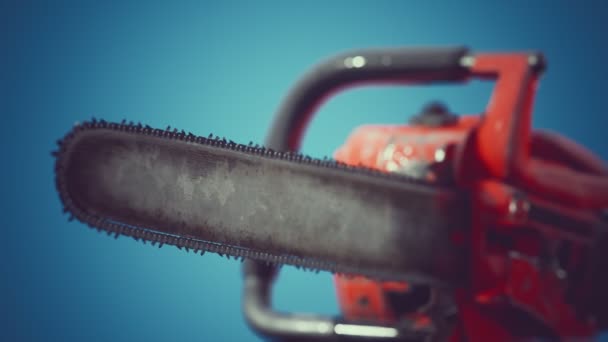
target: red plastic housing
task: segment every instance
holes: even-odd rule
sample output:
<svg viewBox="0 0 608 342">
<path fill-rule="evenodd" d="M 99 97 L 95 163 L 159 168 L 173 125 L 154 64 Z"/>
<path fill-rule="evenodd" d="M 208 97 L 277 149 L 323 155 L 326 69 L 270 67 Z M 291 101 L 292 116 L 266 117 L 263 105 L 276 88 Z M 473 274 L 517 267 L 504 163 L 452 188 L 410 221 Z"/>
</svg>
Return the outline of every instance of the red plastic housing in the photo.
<svg viewBox="0 0 608 342">
<path fill-rule="evenodd" d="M 530 54 L 482 54 L 471 59 L 473 77 L 496 80 L 494 93 L 482 115 L 460 116 L 457 122 L 440 126 L 364 126 L 354 131 L 347 141 L 334 155 L 338 161 L 387 171 L 415 174 L 432 182 L 442 175 L 418 171 L 431 164 L 447 164 L 455 186 L 470 192 L 472 201 L 472 221 L 468 236 L 455 237 L 455 242 L 471 245 L 470 271 L 468 287 L 455 290 L 454 297 L 459 310 L 459 322 L 452 340 L 485 341 L 510 341 L 529 336 L 556 336 L 570 338 L 587 338 L 596 333 L 597 327 L 593 319 L 577 312 L 576 301 L 585 297 L 588 284 L 574 276 L 578 267 L 585 262 L 584 255 L 592 247 L 599 210 L 608 206 L 608 171 L 601 160 L 577 144 L 557 134 L 531 131 L 531 113 L 539 72 Z M 402 312 L 399 301 L 409 301 L 414 289 L 406 283 L 380 283 L 360 277 L 348 278 L 336 275 L 335 281 L 340 307 L 347 318 L 394 322 L 404 314 L 424 324 L 428 319 L 423 305 L 413 312 Z"/>
</svg>

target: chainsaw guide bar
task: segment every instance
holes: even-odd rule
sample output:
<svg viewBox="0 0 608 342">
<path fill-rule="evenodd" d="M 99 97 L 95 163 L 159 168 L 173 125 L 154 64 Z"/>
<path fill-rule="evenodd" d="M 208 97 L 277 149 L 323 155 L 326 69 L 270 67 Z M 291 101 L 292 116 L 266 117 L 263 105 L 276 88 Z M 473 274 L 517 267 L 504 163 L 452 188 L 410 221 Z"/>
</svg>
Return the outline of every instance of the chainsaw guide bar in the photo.
<svg viewBox="0 0 608 342">
<path fill-rule="evenodd" d="M 316 159 L 292 152 L 280 152 L 256 146 L 239 144 L 210 136 L 206 138 L 182 131 L 155 129 L 140 124 L 93 121 L 78 124 L 61 140 L 55 156 L 56 185 L 66 212 L 85 224 L 116 236 L 123 235 L 161 246 L 167 244 L 201 253 L 212 252 L 241 259 L 248 258 L 279 265 L 286 264 L 313 270 L 353 275 L 361 275 L 384 280 L 403 280 L 453 286 L 464 278 L 466 254 L 463 247 L 451 242 L 452 233 L 462 233 L 468 226 L 469 209 L 466 195 L 448 186 L 425 183 L 402 175 L 346 165 L 329 159 Z"/>
</svg>

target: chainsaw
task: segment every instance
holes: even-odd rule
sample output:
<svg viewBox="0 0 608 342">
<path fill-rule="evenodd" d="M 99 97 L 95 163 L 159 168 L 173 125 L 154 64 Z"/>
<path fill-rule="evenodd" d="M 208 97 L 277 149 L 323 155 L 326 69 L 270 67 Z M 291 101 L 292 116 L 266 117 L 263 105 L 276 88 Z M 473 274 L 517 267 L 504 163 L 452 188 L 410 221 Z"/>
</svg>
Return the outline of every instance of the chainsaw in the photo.
<svg viewBox="0 0 608 342">
<path fill-rule="evenodd" d="M 155 128 L 137 123 L 92 120 L 76 124 L 58 143 L 55 166 L 56 186 L 66 214 L 108 235 L 131 237 L 156 246 L 169 245 L 197 253 L 211 252 L 243 261 L 243 313 L 251 328 L 263 337 L 287 341 L 507 341 L 540 338 L 544 340 L 589 340 L 608 326 L 608 257 L 603 254 L 608 248 L 608 169 L 602 160 L 582 146 L 555 132 L 532 130 L 531 115 L 537 84 L 547 65 L 542 53 L 474 53 L 463 47 L 367 49 L 346 52 L 321 61 L 299 80 L 280 106 L 264 145 L 244 144 L 211 135 L 201 136 L 181 130 Z M 332 158 L 317 159 L 298 152 L 307 125 L 318 108 L 335 93 L 361 85 L 465 83 L 475 79 L 495 81 L 491 100 L 482 113 L 458 116 L 440 102 L 429 103 L 405 125 L 367 125 L 356 128 Z M 333 273 L 341 315 L 337 317 L 278 312 L 271 305 L 272 288 L 281 265 Z"/>
</svg>

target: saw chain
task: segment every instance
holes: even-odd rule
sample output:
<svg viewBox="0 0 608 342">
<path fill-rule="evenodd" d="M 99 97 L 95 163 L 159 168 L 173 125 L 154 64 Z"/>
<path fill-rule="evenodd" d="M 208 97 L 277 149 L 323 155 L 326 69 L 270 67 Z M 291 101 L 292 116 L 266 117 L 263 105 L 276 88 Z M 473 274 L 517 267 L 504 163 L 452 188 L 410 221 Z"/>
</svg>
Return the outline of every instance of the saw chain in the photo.
<svg viewBox="0 0 608 342">
<path fill-rule="evenodd" d="M 245 145 L 210 135 L 203 137 L 173 129 L 155 129 L 140 124 L 93 121 L 77 124 L 59 143 L 59 150 L 53 153 L 56 157 L 56 185 L 66 212 L 83 223 L 117 237 L 123 235 L 159 246 L 170 245 L 197 253 L 211 252 L 243 260 L 252 259 L 278 265 L 286 264 L 316 271 L 324 270 L 334 273 L 365 275 L 372 278 L 443 284 L 451 284 L 462 276 L 464 252 L 450 242 L 450 234 L 466 226 L 467 214 L 465 196 L 448 187 L 371 169 L 343 164 L 328 158 L 318 159 L 292 152 L 281 152 L 251 144 Z"/>
</svg>

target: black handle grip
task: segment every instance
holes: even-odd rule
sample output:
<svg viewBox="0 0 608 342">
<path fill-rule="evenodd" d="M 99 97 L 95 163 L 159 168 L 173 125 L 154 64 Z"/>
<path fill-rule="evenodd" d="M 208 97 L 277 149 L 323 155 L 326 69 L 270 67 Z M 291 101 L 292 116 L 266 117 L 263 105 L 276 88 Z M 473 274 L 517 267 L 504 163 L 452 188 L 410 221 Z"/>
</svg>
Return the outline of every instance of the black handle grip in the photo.
<svg viewBox="0 0 608 342">
<path fill-rule="evenodd" d="M 279 150 L 297 150 L 306 125 L 320 104 L 334 93 L 346 87 L 370 83 L 414 84 L 416 83 L 465 81 L 470 73 L 462 60 L 468 53 L 468 49 L 464 47 L 448 47 L 446 48 L 401 48 L 351 51 L 330 58 L 313 67 L 294 87 L 287 96 L 276 114 L 271 133 L 266 142 L 267 147 Z"/>
</svg>

